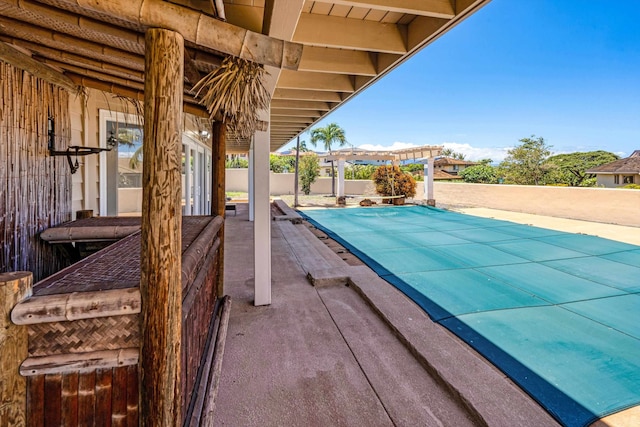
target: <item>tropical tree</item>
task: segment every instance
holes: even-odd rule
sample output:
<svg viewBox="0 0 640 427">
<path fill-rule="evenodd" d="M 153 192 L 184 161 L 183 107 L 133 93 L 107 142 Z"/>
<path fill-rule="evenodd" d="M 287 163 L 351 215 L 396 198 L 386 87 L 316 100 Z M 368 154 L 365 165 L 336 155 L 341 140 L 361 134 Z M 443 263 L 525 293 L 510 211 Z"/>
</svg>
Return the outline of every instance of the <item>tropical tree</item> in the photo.
<svg viewBox="0 0 640 427">
<path fill-rule="evenodd" d="M 317 154 L 307 154 L 300 157 L 299 166 L 299 180 L 304 194 L 309 196 L 311 189 L 311 184 L 316 181 L 316 180 L 319 175 L 319 160 Z"/>
<path fill-rule="evenodd" d="M 233 158 L 226 160 L 225 165 L 226 168 L 248 168 L 248 160 L 237 157 L 233 157 Z"/>
<path fill-rule="evenodd" d="M 468 167 L 459 172 L 459 174 L 465 182 L 475 183 L 479 183 L 492 184 L 497 183 L 498 179 L 497 173 L 494 167 L 488 164 L 479 164 L 472 166 Z"/>
<path fill-rule="evenodd" d="M 355 164 L 345 168 L 345 176 L 347 179 L 362 180 L 370 180 L 373 174 L 378 167 L 374 165 L 361 165 Z"/>
<path fill-rule="evenodd" d="M 338 144 L 338 146 L 344 146 L 347 142 L 344 130 L 335 123 L 331 123 L 324 127 L 316 128 L 311 130 L 311 136 L 310 143 L 315 147 L 318 142 L 322 143 L 324 150 L 328 152 L 330 156 L 333 152 L 331 151 L 333 144 Z M 334 161 L 331 159 L 332 194 L 332 196 L 335 196 L 335 180 Z"/>
<path fill-rule="evenodd" d="M 500 163 L 499 168 L 507 183 L 526 185 L 539 185 L 544 184 L 546 175 L 550 168 L 546 161 L 551 153 L 550 146 L 545 143 L 544 138 L 533 135 L 529 138 L 524 138 L 520 140 L 521 144 L 508 151 L 507 157 Z"/>
<path fill-rule="evenodd" d="M 595 186 L 595 175 L 586 173 L 586 170 L 620 159 L 617 155 L 606 151 L 598 150 L 600 151 L 582 152 L 555 155 L 548 158 L 546 163 L 550 168 L 550 172 L 546 183 L 561 184 L 565 184 L 571 186 Z"/>
<path fill-rule="evenodd" d="M 293 171 L 295 167 L 295 156 L 283 156 L 275 154 L 270 154 L 270 170 L 276 173 L 281 173 Z"/>
<path fill-rule="evenodd" d="M 449 148 L 443 148 L 441 151 L 441 156 L 460 160 L 465 160 L 466 156 L 464 153 L 454 151 L 453 149 Z"/>
</svg>

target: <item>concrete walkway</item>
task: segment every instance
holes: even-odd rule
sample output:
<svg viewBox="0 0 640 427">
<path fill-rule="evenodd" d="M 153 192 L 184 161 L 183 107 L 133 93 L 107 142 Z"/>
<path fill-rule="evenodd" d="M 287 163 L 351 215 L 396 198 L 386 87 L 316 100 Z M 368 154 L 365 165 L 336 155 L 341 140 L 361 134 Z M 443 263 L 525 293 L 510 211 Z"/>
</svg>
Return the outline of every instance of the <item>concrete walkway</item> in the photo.
<svg viewBox="0 0 640 427">
<path fill-rule="evenodd" d="M 501 373 L 445 329 L 431 322 L 421 309 L 365 266 L 348 264 L 337 254 L 310 231 L 307 224 L 294 224 L 288 221 L 272 221 L 272 305 L 264 307 L 253 307 L 253 224 L 247 220 L 247 204 L 238 204 L 237 216 L 228 218 L 225 233 L 225 292 L 233 297 L 231 316 L 215 415 L 216 425 L 235 426 L 457 426 L 485 425 L 494 426 L 558 426 L 549 415 Z"/>
</svg>

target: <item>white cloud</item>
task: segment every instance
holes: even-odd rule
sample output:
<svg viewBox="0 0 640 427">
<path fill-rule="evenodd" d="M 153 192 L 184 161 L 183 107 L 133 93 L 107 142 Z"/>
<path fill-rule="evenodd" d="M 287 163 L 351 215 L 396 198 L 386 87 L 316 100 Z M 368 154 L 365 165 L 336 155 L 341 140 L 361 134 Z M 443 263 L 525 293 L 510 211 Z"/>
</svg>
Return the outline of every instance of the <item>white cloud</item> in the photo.
<svg viewBox="0 0 640 427">
<path fill-rule="evenodd" d="M 398 142 L 394 142 L 393 144 L 385 146 L 379 144 L 375 145 L 371 144 L 364 144 L 357 147 L 364 150 L 380 151 L 384 151 L 395 150 L 410 148 L 419 146 L 413 143 Z"/>
<path fill-rule="evenodd" d="M 513 147 L 474 147 L 469 144 L 465 144 L 452 142 L 446 142 L 442 144 L 438 144 L 457 152 L 465 154 L 467 160 L 475 161 L 490 158 L 495 163 L 501 162 L 507 155 L 507 151 Z M 375 145 L 371 144 L 364 144 L 357 147 L 365 150 L 382 151 L 396 150 L 416 147 L 420 146 L 414 143 L 394 142 L 393 144 L 384 146 L 380 144 Z"/>
<path fill-rule="evenodd" d="M 507 155 L 507 151 L 513 147 L 474 147 L 466 143 L 464 144 L 452 142 L 444 142 L 443 146 L 457 152 L 465 154 L 467 160 L 475 161 L 489 158 L 495 163 L 501 162 Z"/>
</svg>

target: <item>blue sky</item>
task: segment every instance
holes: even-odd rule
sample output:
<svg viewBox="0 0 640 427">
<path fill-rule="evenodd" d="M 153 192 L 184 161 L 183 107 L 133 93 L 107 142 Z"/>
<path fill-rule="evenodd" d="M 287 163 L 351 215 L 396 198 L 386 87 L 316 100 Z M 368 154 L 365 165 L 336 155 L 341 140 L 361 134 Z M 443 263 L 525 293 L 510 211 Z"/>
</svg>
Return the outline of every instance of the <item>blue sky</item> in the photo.
<svg viewBox="0 0 640 427">
<path fill-rule="evenodd" d="M 544 138 L 554 152 L 605 150 L 626 156 L 640 147 L 640 26 L 640 1 L 636 0 L 494 0 L 323 120 L 317 126 L 335 122 L 344 129 L 350 145 L 368 148 L 443 145 L 466 154 L 468 159 L 492 158 L 495 162 L 502 160 L 507 149 L 519 143 L 519 139 L 535 135 Z"/>
</svg>

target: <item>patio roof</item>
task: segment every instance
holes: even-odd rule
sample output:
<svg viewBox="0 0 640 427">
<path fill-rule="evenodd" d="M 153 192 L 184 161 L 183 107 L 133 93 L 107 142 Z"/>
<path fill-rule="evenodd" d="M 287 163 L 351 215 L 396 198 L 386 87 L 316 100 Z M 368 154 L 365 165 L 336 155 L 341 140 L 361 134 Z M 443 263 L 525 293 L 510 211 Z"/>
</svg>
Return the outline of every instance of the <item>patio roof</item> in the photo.
<svg viewBox="0 0 640 427">
<path fill-rule="evenodd" d="M 185 112 L 207 114 L 198 104 L 190 88 L 204 75 L 219 66 L 225 55 L 245 56 L 265 65 L 270 76 L 266 85 L 272 94 L 270 117 L 270 147 L 274 151 L 314 124 L 488 2 L 489 0 L 227 0 L 220 2 L 205 0 L 177 0 L 170 2 L 159 0 L 0 0 L 0 58 L 44 78 L 71 89 L 78 85 L 141 99 L 144 83 L 144 31 L 150 27 L 164 27 L 181 33 L 185 39 Z M 228 138 L 227 152 L 248 151 L 249 142 Z M 225 6 L 217 11 L 214 5 L 220 3 Z"/>
</svg>

